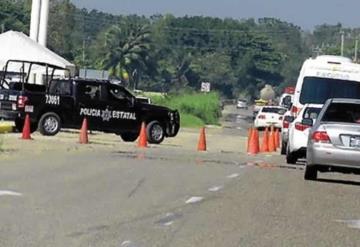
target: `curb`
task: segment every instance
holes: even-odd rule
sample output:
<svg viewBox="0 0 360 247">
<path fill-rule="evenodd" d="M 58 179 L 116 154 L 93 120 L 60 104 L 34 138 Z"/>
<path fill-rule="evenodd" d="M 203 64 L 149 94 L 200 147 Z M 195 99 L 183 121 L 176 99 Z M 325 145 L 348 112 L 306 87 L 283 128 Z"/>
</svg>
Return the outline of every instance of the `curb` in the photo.
<svg viewBox="0 0 360 247">
<path fill-rule="evenodd" d="M 13 123 L 7 122 L 5 122 L 1 123 L 0 121 L 0 134 L 9 133 L 11 133 L 15 131 L 15 129 Z"/>
</svg>

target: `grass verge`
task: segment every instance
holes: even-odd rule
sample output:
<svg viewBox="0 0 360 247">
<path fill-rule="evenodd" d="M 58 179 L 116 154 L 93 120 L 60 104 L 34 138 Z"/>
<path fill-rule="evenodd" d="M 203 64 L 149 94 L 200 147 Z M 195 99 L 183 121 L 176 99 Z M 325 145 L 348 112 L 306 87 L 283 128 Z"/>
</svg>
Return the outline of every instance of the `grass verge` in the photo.
<svg viewBox="0 0 360 247">
<path fill-rule="evenodd" d="M 162 105 L 170 108 L 179 110 L 181 117 L 181 127 L 200 127 L 206 124 L 217 125 L 219 124 L 219 119 L 221 115 L 220 102 L 220 96 L 216 93 L 210 93 L 206 94 L 202 93 L 193 93 L 189 94 L 177 95 L 172 95 L 151 97 L 154 104 Z"/>
</svg>

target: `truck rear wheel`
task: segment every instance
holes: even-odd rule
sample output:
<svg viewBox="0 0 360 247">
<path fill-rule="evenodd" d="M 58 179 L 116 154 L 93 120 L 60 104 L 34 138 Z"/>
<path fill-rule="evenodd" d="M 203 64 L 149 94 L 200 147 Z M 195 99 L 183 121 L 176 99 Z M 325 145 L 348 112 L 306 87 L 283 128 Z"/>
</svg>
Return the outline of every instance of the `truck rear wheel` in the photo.
<svg viewBox="0 0 360 247">
<path fill-rule="evenodd" d="M 120 135 L 123 141 L 126 142 L 133 142 L 138 138 L 139 134 L 131 133 L 124 133 Z"/>
<path fill-rule="evenodd" d="M 25 120 L 21 119 L 16 119 L 15 122 L 15 127 L 18 132 L 22 132 L 23 131 L 24 123 Z M 32 133 L 36 131 L 37 129 L 37 124 L 35 123 L 31 123 L 30 126 L 30 132 Z"/>
<path fill-rule="evenodd" d="M 164 140 L 165 136 L 165 131 L 162 125 L 157 121 L 153 121 L 148 124 L 146 129 L 148 142 L 152 144 L 159 144 Z"/>
<path fill-rule="evenodd" d="M 61 127 L 61 120 L 58 114 L 57 114 L 53 112 L 50 112 L 43 114 L 39 121 L 38 128 L 41 134 L 47 136 L 53 136 L 57 134 L 60 131 Z"/>
</svg>

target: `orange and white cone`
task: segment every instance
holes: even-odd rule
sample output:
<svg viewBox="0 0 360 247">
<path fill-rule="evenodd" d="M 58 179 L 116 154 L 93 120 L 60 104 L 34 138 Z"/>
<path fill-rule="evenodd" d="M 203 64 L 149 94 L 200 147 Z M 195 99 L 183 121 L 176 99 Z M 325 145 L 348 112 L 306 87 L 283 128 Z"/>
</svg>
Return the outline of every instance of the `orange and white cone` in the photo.
<svg viewBox="0 0 360 247">
<path fill-rule="evenodd" d="M 26 114 L 26 115 L 23 128 L 22 133 L 22 139 L 25 140 L 29 140 L 33 139 L 31 137 L 31 127 L 30 118 L 29 114 Z"/>
<path fill-rule="evenodd" d="M 263 135 L 263 138 L 261 147 L 260 152 L 264 153 L 269 152 L 269 145 L 268 147 L 269 141 L 269 135 L 268 128 L 266 128 Z"/>
<path fill-rule="evenodd" d="M 147 148 L 148 144 L 147 146 L 147 141 L 146 126 L 144 122 L 143 122 L 141 126 L 141 129 L 138 143 L 138 147 L 141 148 Z"/>
<path fill-rule="evenodd" d="M 254 129 L 253 128 L 249 128 L 248 133 L 247 149 L 247 153 L 249 153 L 250 144 L 251 136 L 252 138 L 252 133 Z"/>
<path fill-rule="evenodd" d="M 203 127 L 202 129 L 201 127 L 200 134 L 198 145 L 198 151 L 205 151 L 207 150 L 206 139 L 205 127 Z"/>
<path fill-rule="evenodd" d="M 254 155 L 258 154 L 260 150 L 259 149 L 259 136 L 257 128 L 256 130 L 255 128 L 252 132 L 252 133 L 249 145 L 249 149 L 248 154 L 250 155 Z"/>
<path fill-rule="evenodd" d="M 272 125 L 270 134 L 269 138 L 269 142 L 268 146 L 269 148 L 269 152 L 274 152 L 276 151 L 275 140 L 275 134 L 273 126 Z"/>
<path fill-rule="evenodd" d="M 79 141 L 80 144 L 87 144 L 89 143 L 88 136 L 88 123 L 87 118 L 84 118 L 80 132 Z"/>
</svg>

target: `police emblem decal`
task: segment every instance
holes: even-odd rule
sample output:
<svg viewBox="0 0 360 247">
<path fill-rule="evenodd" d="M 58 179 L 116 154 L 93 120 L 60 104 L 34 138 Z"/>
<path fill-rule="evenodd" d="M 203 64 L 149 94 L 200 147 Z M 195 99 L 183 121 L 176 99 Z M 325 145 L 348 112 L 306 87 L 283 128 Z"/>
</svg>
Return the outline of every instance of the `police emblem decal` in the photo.
<svg viewBox="0 0 360 247">
<path fill-rule="evenodd" d="M 102 113 L 101 118 L 102 116 L 103 121 L 108 121 L 106 122 L 110 121 L 110 120 L 112 116 L 112 112 L 107 109 L 105 110 L 103 110 Z"/>
</svg>

